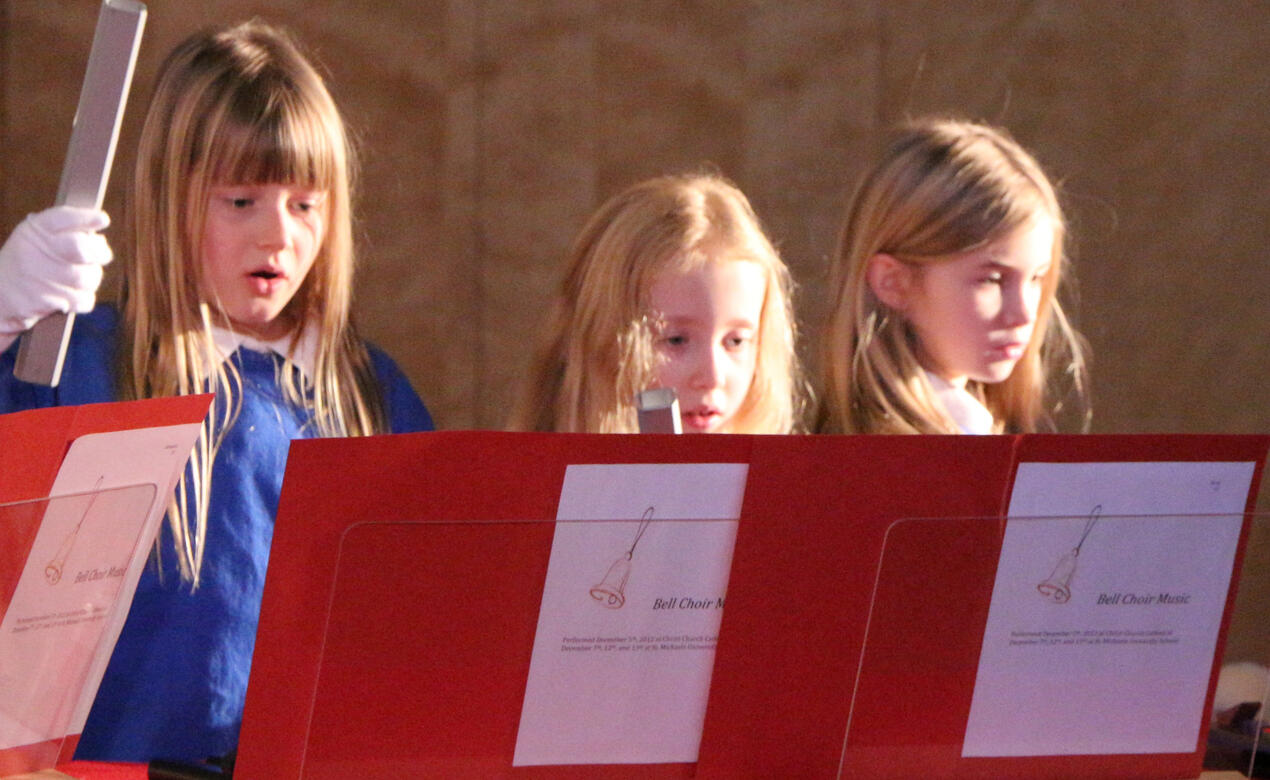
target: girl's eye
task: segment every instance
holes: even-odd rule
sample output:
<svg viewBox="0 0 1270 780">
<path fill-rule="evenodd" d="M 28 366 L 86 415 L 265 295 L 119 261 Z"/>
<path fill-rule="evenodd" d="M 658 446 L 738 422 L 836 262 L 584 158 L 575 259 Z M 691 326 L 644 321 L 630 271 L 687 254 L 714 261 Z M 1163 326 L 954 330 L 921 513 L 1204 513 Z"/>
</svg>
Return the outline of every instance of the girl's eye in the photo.
<svg viewBox="0 0 1270 780">
<path fill-rule="evenodd" d="M 672 334 L 666 336 L 664 339 L 665 343 L 671 346 L 681 346 L 687 344 L 687 336 L 680 334 Z"/>
<path fill-rule="evenodd" d="M 244 197 L 234 197 L 228 199 L 232 207 L 236 209 L 243 209 L 251 206 L 253 202 L 252 199 Z"/>
<path fill-rule="evenodd" d="M 732 334 L 725 337 L 724 342 L 725 347 L 732 349 L 738 349 L 747 345 L 751 341 L 752 336 L 745 334 Z"/>
<path fill-rule="evenodd" d="M 307 213 L 315 209 L 317 206 L 316 202 L 305 200 L 307 201 L 301 201 L 294 203 L 293 208 L 302 213 Z"/>
</svg>

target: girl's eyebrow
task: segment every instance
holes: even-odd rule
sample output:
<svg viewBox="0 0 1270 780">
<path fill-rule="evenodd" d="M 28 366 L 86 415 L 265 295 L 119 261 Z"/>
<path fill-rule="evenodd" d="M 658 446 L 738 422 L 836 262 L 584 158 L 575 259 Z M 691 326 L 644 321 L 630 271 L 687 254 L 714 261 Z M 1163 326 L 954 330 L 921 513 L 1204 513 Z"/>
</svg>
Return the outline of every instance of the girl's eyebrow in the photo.
<svg viewBox="0 0 1270 780">
<path fill-rule="evenodd" d="M 663 315 L 661 319 L 665 324 L 681 325 L 692 325 L 704 323 L 704 319 L 690 315 L 668 316 Z M 740 328 L 757 329 L 759 324 L 747 318 L 737 318 L 723 323 L 730 328 Z"/>
<path fill-rule="evenodd" d="M 702 321 L 700 318 L 688 315 L 670 316 L 663 314 L 660 318 L 663 323 L 668 324 L 682 325 L 689 324 L 696 324 Z"/>
<path fill-rule="evenodd" d="M 987 258 L 977 267 L 980 269 L 990 269 L 1010 271 L 1020 271 L 1024 269 L 1019 266 L 1003 262 L 991 258 Z M 1053 263 L 1047 259 L 1045 262 L 1032 267 L 1030 270 L 1033 271 L 1048 269 Z"/>
</svg>

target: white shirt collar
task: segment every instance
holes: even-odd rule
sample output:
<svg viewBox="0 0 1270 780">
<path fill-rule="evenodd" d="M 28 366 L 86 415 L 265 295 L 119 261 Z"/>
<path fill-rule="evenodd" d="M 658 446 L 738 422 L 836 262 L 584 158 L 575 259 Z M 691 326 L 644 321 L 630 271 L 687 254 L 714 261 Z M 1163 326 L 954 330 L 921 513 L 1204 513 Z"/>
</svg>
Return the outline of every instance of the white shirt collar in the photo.
<svg viewBox="0 0 1270 780">
<path fill-rule="evenodd" d="M 273 352 L 285 358 L 289 357 L 294 365 L 309 379 L 313 378 L 318 342 L 316 330 L 308 327 L 301 335 L 293 350 L 291 350 L 291 334 L 273 341 L 263 341 L 246 334 L 234 332 L 213 324 L 212 336 L 223 360 L 227 360 L 231 355 L 241 347 L 264 353 Z"/>
<path fill-rule="evenodd" d="M 941 377 L 926 370 L 926 376 L 935 392 L 936 397 L 963 434 L 989 434 L 993 433 L 994 418 L 991 412 L 984 406 L 980 400 L 962 387 L 957 387 Z"/>
</svg>

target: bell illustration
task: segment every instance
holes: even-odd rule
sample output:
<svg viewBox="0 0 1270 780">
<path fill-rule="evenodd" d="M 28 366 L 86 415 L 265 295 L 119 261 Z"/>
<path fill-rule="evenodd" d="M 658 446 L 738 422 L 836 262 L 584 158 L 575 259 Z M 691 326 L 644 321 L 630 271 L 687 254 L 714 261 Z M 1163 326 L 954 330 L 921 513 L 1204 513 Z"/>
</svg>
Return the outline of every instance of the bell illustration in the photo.
<svg viewBox="0 0 1270 780">
<path fill-rule="evenodd" d="M 1038 592 L 1045 598 L 1055 604 L 1067 603 L 1071 597 L 1071 583 L 1076 571 L 1079 554 L 1084 542 L 1100 517 L 1102 509 L 1100 504 L 1094 507 L 1087 520 L 1083 532 L 1077 545 L 1059 559 L 1049 577 L 1037 585 Z"/>
<path fill-rule="evenodd" d="M 624 589 L 630 573 L 631 566 L 629 557 L 623 557 L 614 561 L 602 581 L 590 589 L 590 595 L 604 606 L 613 609 L 621 608 L 625 602 Z"/>
<path fill-rule="evenodd" d="M 1074 549 L 1061 558 L 1048 578 L 1037 585 L 1038 591 L 1049 600 L 1059 604 L 1066 603 L 1071 597 L 1070 584 L 1076 569 L 1078 551 Z"/>
<path fill-rule="evenodd" d="M 637 532 L 631 545 L 624 555 L 613 562 L 608 569 L 602 581 L 590 588 L 589 593 L 600 605 L 610 609 L 620 609 L 625 603 L 624 589 L 630 574 L 634 550 L 652 518 L 654 509 L 650 505 L 641 518 Z"/>
<path fill-rule="evenodd" d="M 74 545 L 79 532 L 93 505 L 102 484 L 104 477 L 99 477 L 88 500 L 83 513 L 75 527 L 61 543 L 58 550 L 53 559 L 47 563 L 44 573 L 45 579 L 49 585 L 56 585 L 61 579 L 65 565 Z"/>
</svg>

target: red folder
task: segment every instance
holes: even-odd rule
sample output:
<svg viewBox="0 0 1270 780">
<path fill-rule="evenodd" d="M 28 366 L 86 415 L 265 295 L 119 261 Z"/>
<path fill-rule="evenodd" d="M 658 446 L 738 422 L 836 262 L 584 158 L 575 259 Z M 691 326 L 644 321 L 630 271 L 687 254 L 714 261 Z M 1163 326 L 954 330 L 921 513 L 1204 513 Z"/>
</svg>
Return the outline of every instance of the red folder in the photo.
<svg viewBox="0 0 1270 780">
<path fill-rule="evenodd" d="M 0 415 L 0 440 L 6 444 L 0 450 L 0 501 L 7 502 L 46 497 L 71 441 L 85 434 L 200 422 L 206 415 L 212 396 L 208 394 L 136 401 L 47 408 Z"/>
<path fill-rule="evenodd" d="M 1256 462 L 1253 496 L 1270 436 L 913 437 L 702 437 L 465 433 L 433 433 L 293 443 L 280 505 L 236 768 L 248 777 L 605 776 L 836 776 L 840 773 L 903 776 L 1080 776 L 1132 767 L 1136 777 L 1168 777 L 1180 766 L 1198 775 L 1203 737 L 1192 755 L 961 760 L 960 753 L 1009 493 L 1019 461 L 1223 460 Z M 699 757 L 697 764 L 512 768 L 511 764 L 563 475 L 569 464 L 748 462 L 749 471 Z M 936 542 L 950 566 L 926 568 L 925 576 L 949 595 L 922 612 L 880 614 L 870 627 L 874 592 L 896 584 L 880 577 L 879 561 L 888 549 L 887 566 L 905 566 L 904 551 L 928 561 L 930 551 L 900 542 L 905 518 L 949 518 Z M 843 752 L 854 696 L 857 712 L 890 713 L 852 726 L 854 746 Z"/>
<path fill-rule="evenodd" d="M 1006 437 L 858 437 L 772 438 L 756 444 L 734 556 L 699 761 L 701 776 L 786 776 L 831 777 L 836 775 L 880 555 L 888 526 L 904 517 L 1001 516 L 1011 480 L 1014 439 Z M 957 626 L 971 616 L 952 614 L 945 618 Z M 979 636 L 959 638 L 977 652 Z"/>
<path fill-rule="evenodd" d="M 48 495 L 66 453 L 74 440 L 86 434 L 200 422 L 206 415 L 212 395 L 197 395 L 163 399 L 50 408 L 0 415 L 0 497 L 0 503 L 31 501 L 29 512 L 8 513 L 5 525 L 0 532 L 0 615 L 7 610 L 39 528 Z M 44 756 L 57 749 L 51 742 L 0 750 L 0 773 L 30 767 L 30 756 Z M 62 744 L 61 755 L 68 758 L 72 754 L 79 734 L 71 734 Z"/>
<path fill-rule="evenodd" d="M 572 463 L 748 462 L 753 440 L 743 437 L 605 436 L 485 433 L 431 433 L 357 439 L 296 441 L 291 448 L 274 537 L 236 770 L 248 777 L 357 777 L 491 776 L 510 769 L 564 469 Z M 691 764 L 654 767 L 604 767 L 606 776 L 689 776 Z M 555 777 L 593 775 L 595 766 L 521 770 L 525 774 Z"/>
<path fill-rule="evenodd" d="M 826 576 L 827 561 L 808 574 L 787 557 L 765 551 L 781 543 L 772 524 L 753 524 L 755 514 L 785 512 L 784 505 L 767 505 L 761 495 L 777 495 L 777 484 L 760 493 L 760 479 L 780 479 L 781 470 L 753 461 L 720 639 L 699 763 L 700 776 L 770 776 L 774 775 L 898 777 L 1194 777 L 1201 771 L 1206 723 L 1193 753 L 1170 755 L 1028 757 L 1017 759 L 963 759 L 960 755 L 1004 526 L 982 520 L 997 515 L 1003 522 L 1015 470 L 1020 462 L 1236 461 L 1256 462 L 1247 509 L 1251 513 L 1270 436 L 1022 436 L 931 438 L 854 437 L 840 440 L 840 446 L 861 448 L 848 462 L 862 465 L 856 476 L 864 493 L 822 485 L 804 494 L 797 510 L 830 526 L 835 522 L 816 504 L 833 502 L 846 509 L 837 521 L 848 528 L 868 527 L 866 535 L 844 532 L 832 545 L 838 553 L 869 544 L 865 557 L 852 559 L 863 571 L 842 570 L 843 583 Z M 877 564 L 888 525 L 906 518 L 938 518 L 942 521 L 915 529 L 913 544 L 891 537 L 889 548 L 911 557 L 887 560 L 904 577 L 880 577 Z M 832 595 L 844 599 L 836 648 L 815 595 L 819 588 L 838 588 Z M 875 449 L 900 457 L 901 440 L 931 453 L 916 453 L 907 473 L 891 465 L 875 472 Z M 908 591 L 924 596 L 903 601 L 911 610 L 870 610 L 876 579 L 878 603 L 897 601 Z M 871 618 L 890 622 L 870 625 L 868 669 L 859 670 L 864 629 Z M 1220 637 L 1224 637 L 1235 595 L 1233 586 L 1227 600 Z M 850 743 L 845 738 L 852 700 L 858 710 Z M 771 636 L 798 637 L 774 648 Z M 798 554 L 815 555 L 815 544 L 804 543 Z M 1241 556 L 1236 558 L 1232 582 L 1237 582 Z M 1219 640 L 1213 669 L 1222 654 Z"/>
<path fill-rule="evenodd" d="M 42 499 L 48 495 L 66 453 L 74 439 L 86 434 L 199 422 L 206 416 L 212 395 L 193 395 L 144 401 L 47 408 L 0 415 L 0 475 L 0 503 Z M 40 512 L 33 512 L 28 523 L 3 528 L 4 545 L 0 545 L 0 615 L 7 608 L 39 524 Z"/>
</svg>

